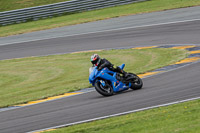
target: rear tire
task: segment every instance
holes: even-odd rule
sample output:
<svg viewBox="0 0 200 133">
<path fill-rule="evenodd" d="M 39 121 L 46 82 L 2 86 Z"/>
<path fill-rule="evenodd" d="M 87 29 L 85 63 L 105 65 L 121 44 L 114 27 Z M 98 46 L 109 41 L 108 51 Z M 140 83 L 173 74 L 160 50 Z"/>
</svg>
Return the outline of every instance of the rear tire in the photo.
<svg viewBox="0 0 200 133">
<path fill-rule="evenodd" d="M 131 83 L 131 89 L 136 90 L 141 89 L 143 85 L 142 79 L 137 76 L 138 75 L 133 74 L 134 76 L 135 77 Z"/>
<path fill-rule="evenodd" d="M 107 83 L 106 86 L 103 86 L 98 79 L 97 82 L 96 81 L 94 85 L 97 92 L 104 96 L 112 96 L 114 92 L 113 93 L 113 89 L 105 80 L 101 79 L 102 80 L 106 82 Z"/>
</svg>

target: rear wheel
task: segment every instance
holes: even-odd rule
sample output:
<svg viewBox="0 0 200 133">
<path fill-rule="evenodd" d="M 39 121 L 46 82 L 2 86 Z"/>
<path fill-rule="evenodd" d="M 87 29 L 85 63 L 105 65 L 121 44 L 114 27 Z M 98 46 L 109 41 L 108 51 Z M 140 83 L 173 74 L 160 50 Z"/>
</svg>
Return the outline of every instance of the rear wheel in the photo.
<svg viewBox="0 0 200 133">
<path fill-rule="evenodd" d="M 133 74 L 134 76 L 134 77 L 131 82 L 131 89 L 136 90 L 141 89 L 143 85 L 143 83 L 141 79 L 141 77 L 140 79 L 137 75 Z"/>
<path fill-rule="evenodd" d="M 97 80 L 94 85 L 97 92 L 104 96 L 112 96 L 114 92 L 113 93 L 113 89 L 107 81 L 103 79 L 99 79 L 101 80 Z"/>
</svg>

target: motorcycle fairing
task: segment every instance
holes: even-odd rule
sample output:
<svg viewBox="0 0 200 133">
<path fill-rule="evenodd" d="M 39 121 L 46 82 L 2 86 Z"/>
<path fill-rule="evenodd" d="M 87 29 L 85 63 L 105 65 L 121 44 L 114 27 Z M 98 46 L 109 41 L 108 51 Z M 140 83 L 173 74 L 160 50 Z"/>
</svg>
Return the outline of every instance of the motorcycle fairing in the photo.
<svg viewBox="0 0 200 133">
<path fill-rule="evenodd" d="M 95 81 L 96 83 L 98 78 L 99 78 L 107 80 L 111 82 L 112 83 L 112 87 L 114 92 L 118 92 L 129 88 L 131 87 L 131 83 L 130 83 L 127 85 L 116 79 L 116 74 L 118 73 L 109 70 L 108 68 L 105 68 L 100 71 L 97 70 L 97 67 L 95 67 L 91 73 L 89 77 L 89 81 L 94 87 Z M 125 64 L 120 65 L 122 66 L 119 66 L 122 70 L 125 66 Z M 102 85 L 105 86 L 105 82 L 103 82 L 99 80 Z"/>
</svg>

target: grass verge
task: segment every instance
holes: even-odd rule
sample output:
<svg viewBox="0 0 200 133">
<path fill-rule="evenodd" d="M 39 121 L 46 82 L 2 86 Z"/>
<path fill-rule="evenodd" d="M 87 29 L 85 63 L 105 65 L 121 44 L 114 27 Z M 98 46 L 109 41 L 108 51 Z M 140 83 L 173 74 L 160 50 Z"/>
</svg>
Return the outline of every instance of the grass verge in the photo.
<svg viewBox="0 0 200 133">
<path fill-rule="evenodd" d="M 171 9 L 187 7 L 200 5 L 200 1 L 198 0 L 152 0 L 144 2 L 143 2 L 126 5 L 108 8 L 99 10 L 91 11 L 80 13 L 69 15 L 41 20 L 18 24 L 0 27 L 0 37 L 19 34 L 25 33 L 42 30 L 54 28 L 83 23 L 100 20 L 116 17 L 128 15 L 130 15 L 142 13 L 146 13 Z"/>
<path fill-rule="evenodd" d="M 200 131 L 200 125 L 199 127 L 200 119 L 200 100 L 194 100 L 196 101 L 192 101 L 179 104 L 172 105 L 164 107 L 161 107 L 144 111 L 133 113 L 126 115 L 96 121 L 77 125 L 59 129 L 58 130 L 47 132 L 50 133 L 104 133 L 176 133 L 199 133 Z"/>
<path fill-rule="evenodd" d="M 67 1 L 69 0 L 0 0 L 0 12 L 19 9 L 25 8 L 38 6 L 50 4 L 61 2 Z"/>
<path fill-rule="evenodd" d="M 61 94 L 68 92 L 75 91 L 84 88 L 90 87 L 88 80 L 88 69 L 91 65 L 90 61 L 90 57 L 93 52 L 87 52 L 83 53 L 76 53 L 60 55 L 55 55 L 40 57 L 31 57 L 19 59 L 5 60 L 0 61 L 0 107 L 4 107 L 14 105 L 44 98 Z M 173 49 L 159 48 L 155 48 L 151 49 L 143 49 L 139 50 L 135 49 L 113 50 L 108 50 L 97 52 L 95 52 L 111 61 L 114 65 L 120 65 L 124 62 L 126 65 L 125 70 L 129 72 L 137 73 L 137 74 L 145 72 L 171 64 L 176 62 L 184 58 L 188 55 L 188 52 L 184 50 Z"/>
</svg>

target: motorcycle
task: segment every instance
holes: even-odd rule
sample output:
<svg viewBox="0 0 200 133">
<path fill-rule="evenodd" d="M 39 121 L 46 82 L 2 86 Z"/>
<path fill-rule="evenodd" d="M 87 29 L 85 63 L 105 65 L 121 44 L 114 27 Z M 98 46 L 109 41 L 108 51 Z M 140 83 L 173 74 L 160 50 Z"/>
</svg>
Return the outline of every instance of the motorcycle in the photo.
<svg viewBox="0 0 200 133">
<path fill-rule="evenodd" d="M 90 75 L 89 76 L 89 80 L 90 84 L 92 84 L 95 88 L 97 92 L 104 96 L 111 96 L 116 93 L 127 90 L 130 88 L 134 90 L 137 90 L 142 88 L 143 84 L 142 80 L 136 74 L 130 73 L 125 77 L 121 76 L 120 73 L 115 72 L 111 71 L 107 68 L 103 68 L 102 70 L 98 71 L 97 67 L 91 67 L 89 70 Z M 125 64 L 120 65 L 122 66 L 118 66 L 122 69 L 124 69 L 125 65 Z"/>
</svg>

